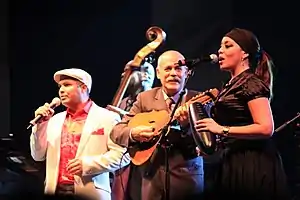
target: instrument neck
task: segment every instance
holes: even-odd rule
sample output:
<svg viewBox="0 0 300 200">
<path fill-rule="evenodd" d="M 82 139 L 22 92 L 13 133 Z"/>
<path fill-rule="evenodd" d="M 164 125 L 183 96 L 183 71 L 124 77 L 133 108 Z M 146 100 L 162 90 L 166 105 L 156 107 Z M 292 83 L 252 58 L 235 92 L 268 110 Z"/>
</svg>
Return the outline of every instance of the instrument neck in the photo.
<svg viewBox="0 0 300 200">
<path fill-rule="evenodd" d="M 124 75 L 117 91 L 115 95 L 111 104 L 112 106 L 119 107 L 122 100 L 124 96 L 126 89 L 127 88 L 130 81 L 131 70 L 126 70 L 124 73 Z"/>
</svg>

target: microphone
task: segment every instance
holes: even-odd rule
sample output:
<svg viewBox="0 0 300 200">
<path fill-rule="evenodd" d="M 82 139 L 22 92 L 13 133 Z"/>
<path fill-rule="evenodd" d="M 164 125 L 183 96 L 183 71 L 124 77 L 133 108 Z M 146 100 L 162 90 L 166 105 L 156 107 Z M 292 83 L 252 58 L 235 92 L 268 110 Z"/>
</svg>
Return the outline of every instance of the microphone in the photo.
<svg viewBox="0 0 300 200">
<path fill-rule="evenodd" d="M 286 122 L 280 126 L 276 129 L 275 130 L 274 132 L 276 133 L 279 132 L 291 123 L 295 121 L 296 119 L 300 117 L 300 112 L 298 112 L 296 116 L 290 120 Z"/>
<path fill-rule="evenodd" d="M 209 62 L 213 64 L 217 63 L 218 61 L 218 56 L 215 54 L 211 54 L 209 55 L 199 57 L 201 58 L 191 59 L 179 60 L 177 64 L 180 66 L 187 66 L 188 68 L 192 68 L 197 64 L 204 62 Z"/>
<path fill-rule="evenodd" d="M 27 130 L 29 129 L 38 123 L 43 117 L 42 115 L 37 115 L 34 119 L 30 121 L 28 126 L 27 129 Z M 53 99 L 49 106 L 50 106 L 51 109 L 53 109 L 59 106 L 61 103 L 60 99 L 57 97 L 53 98 Z"/>
</svg>

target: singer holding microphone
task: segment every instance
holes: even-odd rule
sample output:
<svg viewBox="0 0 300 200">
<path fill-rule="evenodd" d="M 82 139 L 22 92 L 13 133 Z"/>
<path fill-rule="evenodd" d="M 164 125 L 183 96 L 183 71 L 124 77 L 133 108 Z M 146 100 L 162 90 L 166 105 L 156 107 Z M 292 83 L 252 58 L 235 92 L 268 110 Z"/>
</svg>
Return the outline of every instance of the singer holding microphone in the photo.
<svg viewBox="0 0 300 200">
<path fill-rule="evenodd" d="M 92 79 L 88 73 L 80 69 L 73 68 L 57 71 L 54 75 L 54 79 L 59 87 L 59 93 L 60 100 L 55 98 L 50 105 L 46 103 L 35 111 L 36 118 L 31 121 L 32 131 L 30 142 L 31 154 L 34 160 L 38 161 L 42 161 L 46 159 L 46 167 L 45 190 L 45 194 L 70 195 L 78 195 L 86 197 L 90 199 L 107 200 L 111 199 L 111 191 L 109 179 L 109 173 L 114 171 L 129 164 L 130 159 L 123 155 L 126 150 L 113 142 L 110 138 L 110 132 L 114 125 L 120 121 L 120 116 L 114 112 L 110 111 L 95 104 L 90 98 Z M 61 99 L 62 105 L 66 107 L 66 111 L 55 114 L 53 109 L 60 104 Z"/>
<path fill-rule="evenodd" d="M 272 61 L 270 57 L 261 47 L 255 35 L 249 31 L 244 29 L 234 28 L 223 37 L 219 51 L 219 63 L 221 70 L 226 70 L 231 74 L 231 78 L 223 88 L 219 94 L 212 109 L 212 118 L 207 118 L 197 121 L 195 127 L 198 132 L 204 131 L 208 131 L 221 136 L 221 155 L 215 171 L 213 172 L 216 176 L 215 181 L 215 187 L 211 193 L 220 197 L 236 197 L 244 199 L 289 199 L 287 189 L 285 172 L 284 172 L 280 157 L 272 142 L 271 138 L 274 128 L 272 112 L 270 104 L 270 100 L 272 97 L 273 76 L 272 78 Z"/>
</svg>

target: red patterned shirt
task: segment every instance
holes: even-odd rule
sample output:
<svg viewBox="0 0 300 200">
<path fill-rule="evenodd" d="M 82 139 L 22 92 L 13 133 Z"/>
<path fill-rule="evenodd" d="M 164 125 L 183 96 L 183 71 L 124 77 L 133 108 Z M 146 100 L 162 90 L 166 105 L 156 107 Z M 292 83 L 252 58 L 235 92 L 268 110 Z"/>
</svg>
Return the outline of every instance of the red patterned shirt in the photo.
<svg viewBox="0 0 300 200">
<path fill-rule="evenodd" d="M 60 157 L 59 168 L 58 183 L 69 184 L 73 184 L 74 180 L 74 179 L 73 175 L 68 174 L 66 168 L 68 161 L 75 158 L 75 157 L 80 140 L 81 134 L 90 108 L 92 104 L 92 100 L 88 100 L 87 102 L 82 105 L 80 109 L 79 109 L 75 112 L 73 112 L 69 109 L 67 109 L 66 119 L 65 119 L 62 130 L 61 138 Z"/>
</svg>

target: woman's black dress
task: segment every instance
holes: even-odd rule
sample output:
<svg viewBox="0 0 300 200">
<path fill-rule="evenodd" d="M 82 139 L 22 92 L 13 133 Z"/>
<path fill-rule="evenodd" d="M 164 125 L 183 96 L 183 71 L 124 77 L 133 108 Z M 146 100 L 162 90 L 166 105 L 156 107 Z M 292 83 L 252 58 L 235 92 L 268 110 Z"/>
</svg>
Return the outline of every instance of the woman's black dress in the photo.
<svg viewBox="0 0 300 200">
<path fill-rule="evenodd" d="M 235 197 L 239 196 L 243 199 L 287 199 L 287 187 L 285 174 L 280 157 L 276 149 L 273 145 L 271 139 L 241 139 L 225 137 L 221 139 L 222 147 L 219 153 L 220 160 L 215 171 L 215 182 L 214 193 L 222 197 L 229 196 Z M 250 70 L 246 70 L 233 79 L 230 83 L 226 84 L 216 100 L 215 105 L 212 109 L 212 116 L 219 125 L 226 126 L 240 126 L 253 124 L 253 120 L 249 109 L 247 103 L 251 100 L 262 97 L 270 98 L 270 89 L 254 74 Z"/>
</svg>

